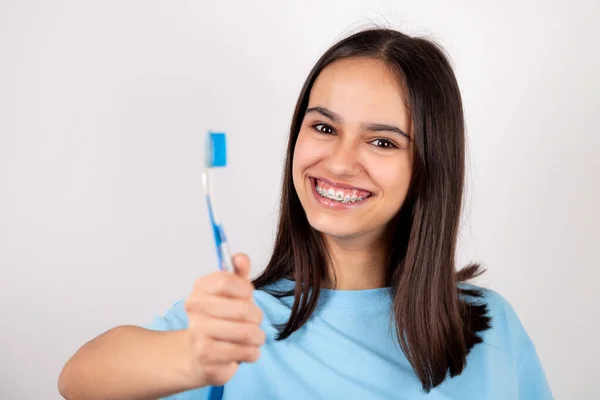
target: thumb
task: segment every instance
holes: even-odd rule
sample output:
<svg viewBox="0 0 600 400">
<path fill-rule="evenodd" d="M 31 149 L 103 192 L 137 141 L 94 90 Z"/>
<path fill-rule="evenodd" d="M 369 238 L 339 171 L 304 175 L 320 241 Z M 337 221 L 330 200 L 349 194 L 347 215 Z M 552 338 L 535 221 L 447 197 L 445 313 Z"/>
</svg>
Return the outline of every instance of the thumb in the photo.
<svg viewBox="0 0 600 400">
<path fill-rule="evenodd" d="M 251 263 L 249 258 L 246 254 L 242 253 L 237 253 L 232 256 L 232 260 L 236 274 L 244 278 L 248 278 L 251 266 Z"/>
</svg>

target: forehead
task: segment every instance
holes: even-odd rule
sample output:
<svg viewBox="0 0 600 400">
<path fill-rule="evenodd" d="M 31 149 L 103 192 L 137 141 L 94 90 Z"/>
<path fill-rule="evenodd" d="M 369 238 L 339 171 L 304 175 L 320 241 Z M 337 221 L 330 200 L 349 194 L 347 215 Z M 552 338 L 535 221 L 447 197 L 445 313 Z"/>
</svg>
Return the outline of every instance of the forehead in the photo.
<svg viewBox="0 0 600 400">
<path fill-rule="evenodd" d="M 385 62 L 375 59 L 361 58 L 339 60 L 325 67 L 317 78 L 311 90 L 309 101 L 309 107 L 320 106 L 325 107 L 339 114 L 345 120 L 354 120 L 378 122 L 394 122 L 405 125 L 408 114 L 403 87 L 400 77 Z"/>
</svg>

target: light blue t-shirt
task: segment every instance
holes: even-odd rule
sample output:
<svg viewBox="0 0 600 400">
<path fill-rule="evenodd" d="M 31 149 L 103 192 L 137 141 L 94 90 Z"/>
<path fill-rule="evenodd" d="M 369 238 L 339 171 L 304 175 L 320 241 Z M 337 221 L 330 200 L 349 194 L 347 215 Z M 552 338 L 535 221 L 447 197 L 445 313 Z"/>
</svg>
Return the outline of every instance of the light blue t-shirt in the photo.
<svg viewBox="0 0 600 400">
<path fill-rule="evenodd" d="M 264 313 L 262 327 L 268 336 L 257 363 L 242 363 L 233 378 L 221 388 L 202 388 L 175 395 L 168 399 L 187 400 L 221 399 L 226 400 L 254 399 L 261 400 L 279 399 L 308 400 L 332 399 L 349 400 L 407 399 L 414 400 L 543 400 L 553 399 L 542 367 L 534 346 L 514 310 L 506 300 L 493 291 L 485 290 L 483 299 L 487 304 L 492 328 L 482 334 L 483 342 L 472 349 L 467 359 L 467 366 L 460 376 L 449 378 L 426 395 L 422 390 L 420 383 L 398 345 L 395 330 L 390 328 L 392 296 L 388 288 L 354 291 L 323 290 L 317 309 L 305 325 L 284 341 L 275 341 L 276 331 L 273 325 L 286 322 L 290 314 L 293 297 L 277 298 L 261 290 L 255 291 L 254 300 Z M 155 330 L 174 330 L 187 328 L 188 320 L 181 300 L 162 316 L 158 316 L 147 328 Z M 293 281 L 283 280 L 274 285 L 279 289 L 293 288 Z"/>
</svg>

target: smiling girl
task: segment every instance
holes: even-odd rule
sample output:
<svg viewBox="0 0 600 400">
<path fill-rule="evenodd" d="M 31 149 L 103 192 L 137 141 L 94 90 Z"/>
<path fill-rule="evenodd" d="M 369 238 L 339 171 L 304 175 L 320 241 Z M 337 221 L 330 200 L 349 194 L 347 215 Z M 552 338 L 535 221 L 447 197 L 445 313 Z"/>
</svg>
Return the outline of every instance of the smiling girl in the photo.
<svg viewBox="0 0 600 400">
<path fill-rule="evenodd" d="M 465 283 L 480 272 L 476 264 L 458 270 L 455 265 L 456 245 L 463 195 L 465 139 L 461 96 L 454 73 L 442 50 L 430 41 L 386 29 L 371 29 L 354 34 L 334 45 L 316 63 L 301 90 L 292 121 L 285 165 L 278 229 L 273 254 L 265 270 L 252 282 L 248 279 L 249 259 L 240 253 L 234 257 L 237 273 L 217 272 L 197 279 L 192 293 L 146 327 L 123 326 L 114 328 L 83 346 L 64 367 L 59 382 L 60 392 L 68 399 L 148 399 L 172 395 L 177 399 L 493 399 L 549 399 L 553 398 L 533 344 L 511 306 L 499 294 Z"/>
</svg>

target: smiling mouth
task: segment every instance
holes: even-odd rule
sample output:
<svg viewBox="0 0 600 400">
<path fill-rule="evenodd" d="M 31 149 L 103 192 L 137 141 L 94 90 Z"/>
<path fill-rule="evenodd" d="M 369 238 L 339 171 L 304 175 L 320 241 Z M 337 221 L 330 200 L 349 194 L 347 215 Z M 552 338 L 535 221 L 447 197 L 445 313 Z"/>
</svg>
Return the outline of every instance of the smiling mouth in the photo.
<svg viewBox="0 0 600 400">
<path fill-rule="evenodd" d="M 328 199 L 335 202 L 346 204 L 353 204 L 362 202 L 371 197 L 374 194 L 363 189 L 357 188 L 347 185 L 340 186 L 342 185 L 336 185 L 329 181 L 311 177 L 310 179 L 312 184 L 313 184 L 318 195 L 325 199 Z"/>
</svg>

